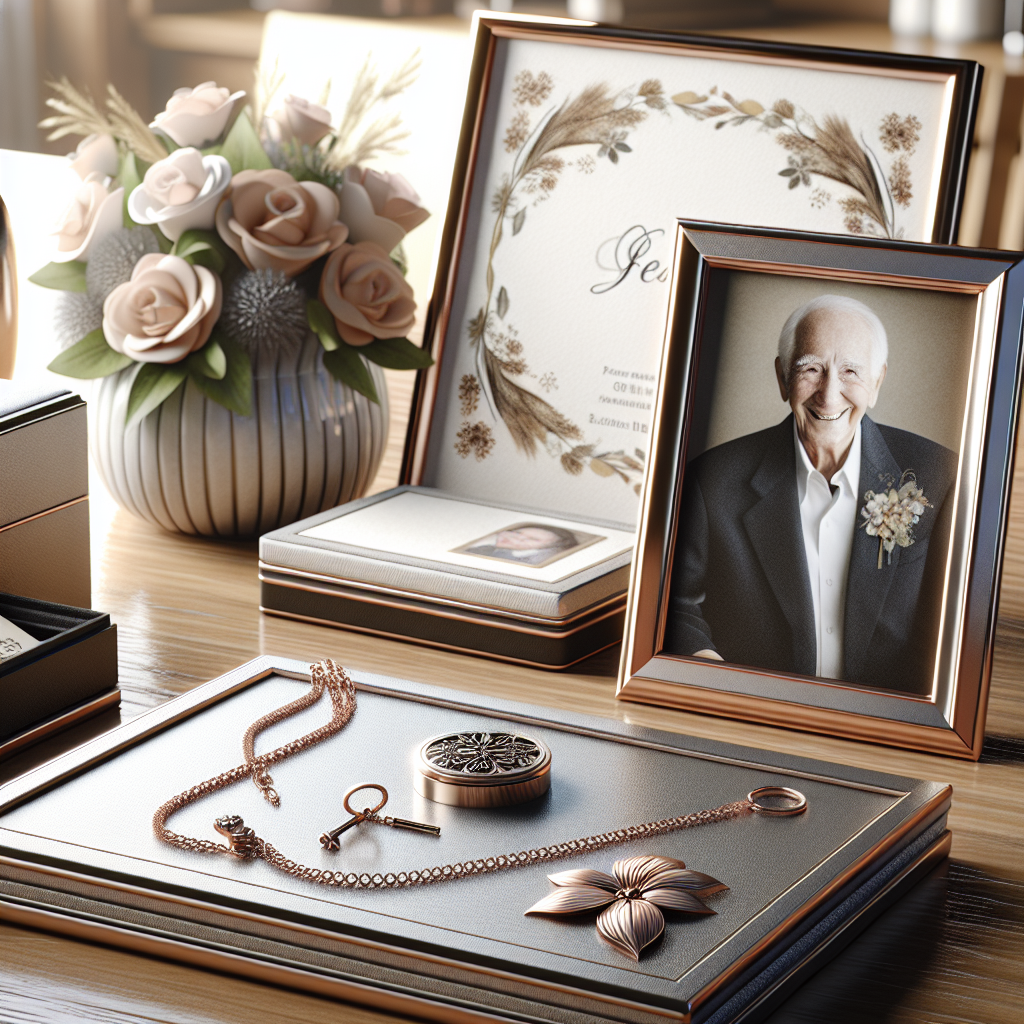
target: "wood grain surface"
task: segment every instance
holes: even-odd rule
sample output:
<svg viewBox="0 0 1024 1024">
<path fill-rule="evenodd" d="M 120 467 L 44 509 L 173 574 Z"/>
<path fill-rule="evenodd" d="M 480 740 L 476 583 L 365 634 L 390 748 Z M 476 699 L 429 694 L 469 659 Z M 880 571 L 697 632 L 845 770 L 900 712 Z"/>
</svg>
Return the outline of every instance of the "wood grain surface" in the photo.
<svg viewBox="0 0 1024 1024">
<path fill-rule="evenodd" d="M 313 660 L 329 655 L 352 668 L 622 720 L 641 725 L 952 783 L 955 791 L 949 821 L 954 836 L 951 859 L 897 904 L 772 1015 L 771 1024 L 885 1024 L 1018 1024 L 1024 1014 L 1024 643 L 1024 458 L 1018 456 L 984 756 L 977 764 L 614 700 L 617 649 L 602 653 L 564 673 L 542 672 L 259 614 L 255 543 L 215 542 L 167 534 L 117 509 L 94 483 L 91 501 L 94 607 L 110 612 L 118 628 L 122 722 L 261 653 Z M 0 1022 L 102 1022 L 106 1024 L 249 1024 L 396 1021 L 394 1016 L 33 931 L 0 925 Z M 389 373 L 393 423 L 388 449 L 373 491 L 397 481 L 411 377 Z M 0 764 L 1 782 L 117 723 L 115 712 Z M 761 37 L 887 49 L 885 30 L 853 25 L 847 33 L 820 27 L 760 32 Z M 967 54 L 998 64 L 992 43 Z"/>
</svg>

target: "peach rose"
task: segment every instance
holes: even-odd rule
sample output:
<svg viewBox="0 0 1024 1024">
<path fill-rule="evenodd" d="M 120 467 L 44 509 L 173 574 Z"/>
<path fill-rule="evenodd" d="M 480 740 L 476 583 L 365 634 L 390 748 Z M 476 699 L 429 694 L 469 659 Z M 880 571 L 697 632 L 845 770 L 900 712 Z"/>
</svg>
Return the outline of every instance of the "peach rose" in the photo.
<svg viewBox="0 0 1024 1024">
<path fill-rule="evenodd" d="M 108 134 L 99 134 L 95 133 L 83 138 L 74 153 L 70 155 L 72 169 L 83 179 L 93 172 L 112 177 L 118 173 L 120 162 L 116 141 Z"/>
<path fill-rule="evenodd" d="M 413 325 L 416 305 L 412 290 L 385 250 L 372 242 L 361 242 L 354 244 L 344 244 L 331 255 L 325 266 L 320 285 L 320 299 L 333 315 L 340 337 L 349 344 L 356 346 L 365 345 L 376 339 L 405 337 Z"/>
<path fill-rule="evenodd" d="M 331 114 L 326 108 L 294 95 L 289 95 L 272 115 L 268 121 L 268 128 L 276 141 L 285 142 L 294 139 L 301 144 L 312 146 L 331 131 Z"/>
<path fill-rule="evenodd" d="M 355 242 L 370 241 L 390 252 L 398 245 L 407 233 L 431 216 L 421 205 L 421 199 L 410 184 L 399 174 L 383 173 L 353 165 L 344 171 L 341 195 L 340 216 L 349 227 L 351 240 Z"/>
<path fill-rule="evenodd" d="M 122 207 L 124 191 L 122 187 L 109 192 L 104 183 L 106 177 L 98 172 L 89 173 L 75 191 L 74 199 L 65 213 L 61 224 L 57 231 L 57 251 L 54 257 L 54 262 L 68 262 L 78 260 L 87 260 L 92 249 L 96 243 L 122 226 Z"/>
<path fill-rule="evenodd" d="M 230 164 L 224 157 L 217 155 L 203 156 L 195 147 L 180 148 L 163 160 L 155 162 L 146 172 L 143 182 L 131 192 L 128 202 L 128 211 L 133 220 L 141 224 L 155 224 L 169 240 L 176 242 L 184 231 L 191 229 L 210 229 L 214 227 L 216 209 L 231 180 Z"/>
<path fill-rule="evenodd" d="M 222 287 L 219 278 L 205 267 L 190 264 L 181 257 L 156 253 L 144 255 L 135 266 L 130 281 L 118 286 L 108 296 L 103 305 L 103 333 L 111 347 L 137 361 L 160 363 L 178 362 L 205 344 L 220 314 L 222 302 Z"/>
<path fill-rule="evenodd" d="M 218 87 L 215 82 L 205 82 L 192 89 L 184 88 L 176 90 L 166 105 L 166 109 L 156 116 L 150 127 L 164 135 L 181 147 L 193 146 L 201 148 L 216 141 L 227 129 L 246 94 L 242 91 L 231 94 L 227 88 Z"/>
<path fill-rule="evenodd" d="M 298 182 L 287 172 L 276 169 L 258 171 L 248 170 L 237 173 L 216 214 L 216 226 L 220 235 L 251 270 L 272 269 L 292 278 L 320 257 L 340 246 L 348 236 L 348 227 L 338 220 L 339 200 L 333 190 L 317 182 Z"/>
</svg>

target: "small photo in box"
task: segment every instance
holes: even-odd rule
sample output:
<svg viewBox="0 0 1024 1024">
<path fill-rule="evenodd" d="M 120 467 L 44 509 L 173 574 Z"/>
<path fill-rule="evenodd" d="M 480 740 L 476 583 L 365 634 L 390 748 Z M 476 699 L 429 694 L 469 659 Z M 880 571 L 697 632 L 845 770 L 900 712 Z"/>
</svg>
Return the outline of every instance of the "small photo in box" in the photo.
<svg viewBox="0 0 1024 1024">
<path fill-rule="evenodd" d="M 541 523 L 529 522 L 518 522 L 456 548 L 451 551 L 484 558 L 500 560 L 540 568 L 607 538 L 603 536 Z"/>
</svg>

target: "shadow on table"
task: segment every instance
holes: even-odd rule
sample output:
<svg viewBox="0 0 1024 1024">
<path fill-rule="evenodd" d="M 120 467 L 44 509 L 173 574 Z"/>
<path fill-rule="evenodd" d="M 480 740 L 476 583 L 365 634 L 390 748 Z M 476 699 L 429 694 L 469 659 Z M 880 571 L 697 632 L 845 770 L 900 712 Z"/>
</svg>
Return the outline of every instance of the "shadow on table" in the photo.
<svg viewBox="0 0 1024 1024">
<path fill-rule="evenodd" d="M 937 868 L 767 1018 L 767 1024 L 883 1024 L 900 1021 L 989 1022 L 1017 1020 L 1024 999 L 1024 975 L 1019 968 L 1024 956 L 1024 881 L 992 877 L 968 865 L 951 860 Z"/>
</svg>

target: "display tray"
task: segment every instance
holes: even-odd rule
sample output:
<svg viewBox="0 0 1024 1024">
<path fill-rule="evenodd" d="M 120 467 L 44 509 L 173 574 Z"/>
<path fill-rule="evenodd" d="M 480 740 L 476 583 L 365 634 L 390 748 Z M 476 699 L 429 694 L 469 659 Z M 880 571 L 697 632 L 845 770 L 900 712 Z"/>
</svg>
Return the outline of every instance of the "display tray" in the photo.
<svg viewBox="0 0 1024 1024">
<path fill-rule="evenodd" d="M 547 845 L 726 804 L 761 786 L 790 786 L 807 795 L 808 811 L 797 817 L 749 816 L 617 845 L 573 858 L 410 889 L 334 890 L 294 878 L 263 862 L 186 852 L 159 842 L 152 832 L 151 815 L 168 798 L 241 762 L 241 736 L 252 721 L 305 693 L 308 665 L 263 656 L 0 788 L 0 918 L 440 1021 L 687 1021 L 716 1023 L 757 1020 L 948 852 L 950 787 L 358 673 L 358 710 L 345 730 L 273 767 L 281 807 L 272 808 L 247 779 L 180 811 L 168 824 L 181 834 L 219 841 L 212 819 L 236 813 L 287 857 L 328 870 L 394 873 Z M 634 963 L 597 938 L 593 914 L 560 918 L 523 915 L 552 889 L 547 873 L 587 867 L 608 870 L 616 859 L 647 854 L 678 858 L 728 884 L 730 890 L 708 898 L 717 914 L 699 917 L 668 912 L 664 936 Z M 510 729 L 510 725 L 546 742 L 552 753 L 550 791 L 530 804 L 484 810 L 433 803 L 414 793 L 412 773 L 419 744 L 433 734 Z M 351 785 L 370 780 L 387 787 L 392 797 L 385 812 L 442 826 L 440 838 L 366 824 L 347 832 L 337 854 L 320 849 L 318 835 L 345 819 L 340 797 Z M 326 709 L 316 706 L 273 726 L 257 739 L 257 754 L 304 734 L 325 720 Z"/>
</svg>

